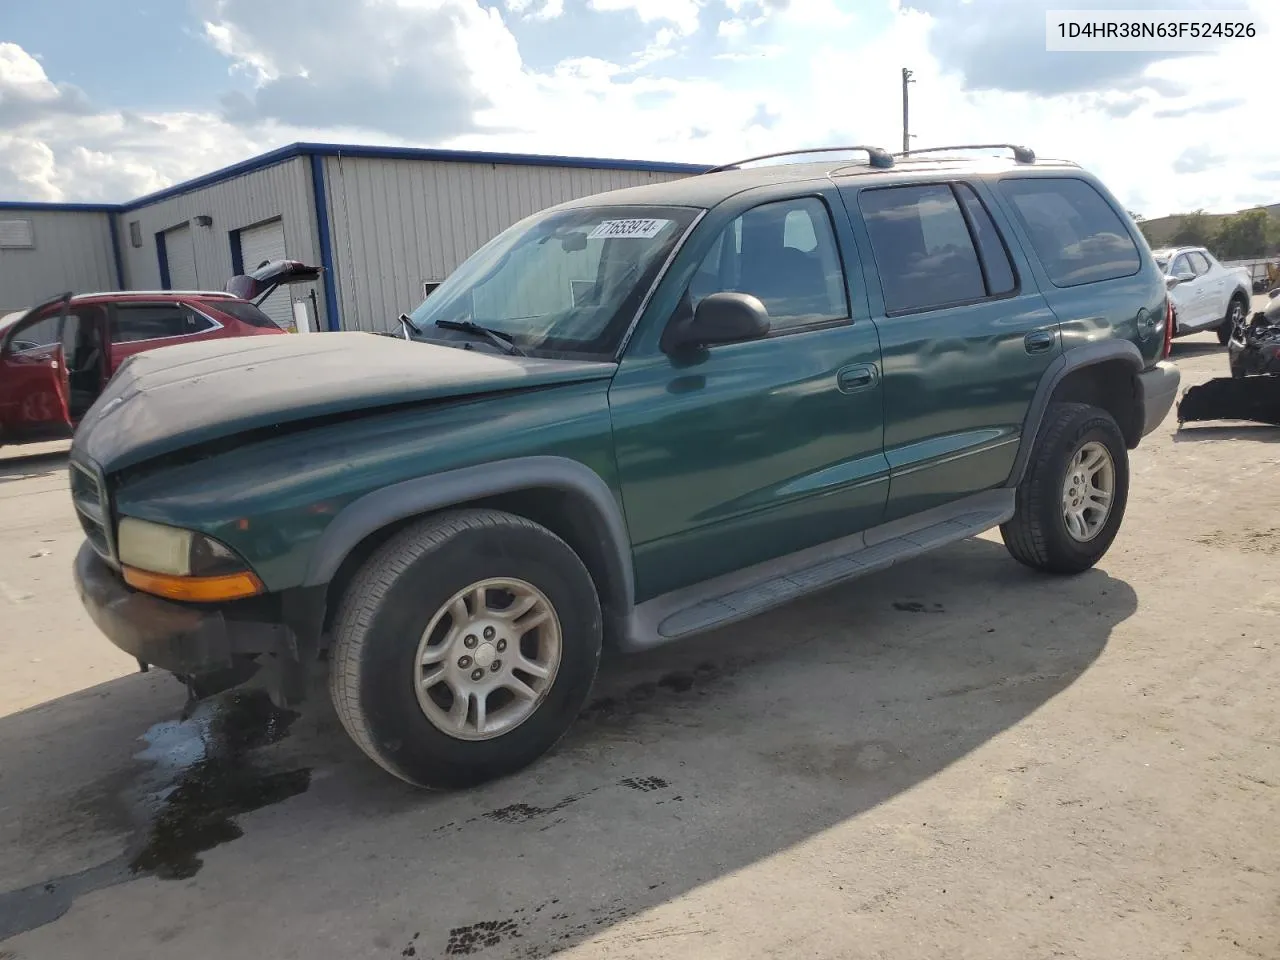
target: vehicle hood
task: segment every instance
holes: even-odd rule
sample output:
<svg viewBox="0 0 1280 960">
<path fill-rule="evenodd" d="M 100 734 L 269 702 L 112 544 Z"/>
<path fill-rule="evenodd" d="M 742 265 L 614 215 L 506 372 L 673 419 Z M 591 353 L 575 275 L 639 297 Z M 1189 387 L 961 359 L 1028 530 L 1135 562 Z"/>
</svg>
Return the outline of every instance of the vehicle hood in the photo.
<svg viewBox="0 0 1280 960">
<path fill-rule="evenodd" d="M 125 362 L 78 425 L 71 456 L 87 457 L 108 473 L 166 454 L 246 433 L 324 417 L 372 411 L 383 407 L 612 377 L 615 363 L 528 358 L 428 344 L 357 331 L 227 339 L 176 345 L 136 354 Z"/>
</svg>

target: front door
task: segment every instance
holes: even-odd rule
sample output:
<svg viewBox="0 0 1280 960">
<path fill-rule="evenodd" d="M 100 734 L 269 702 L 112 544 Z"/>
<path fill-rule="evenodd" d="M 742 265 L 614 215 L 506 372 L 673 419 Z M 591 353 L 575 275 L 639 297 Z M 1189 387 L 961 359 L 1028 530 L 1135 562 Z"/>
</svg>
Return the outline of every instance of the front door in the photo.
<svg viewBox="0 0 1280 960">
<path fill-rule="evenodd" d="M 66 319 L 66 302 L 59 302 L 36 309 L 8 330 L 0 340 L 0 443 L 28 442 L 69 437 L 72 432 L 62 337 Z"/>
<path fill-rule="evenodd" d="M 860 285 L 849 289 L 841 260 L 841 246 L 851 256 L 854 244 L 844 212 L 833 222 L 830 205 L 840 203 L 832 192 L 748 206 L 719 230 L 680 302 L 677 317 L 715 291 L 739 291 L 760 297 L 770 316 L 771 332 L 762 339 L 714 346 L 690 356 L 664 354 L 656 344 L 633 344 L 612 383 L 610 398 L 620 485 L 634 551 L 638 601 L 869 527 L 879 522 L 887 490 L 887 465 L 882 452 L 882 406 L 877 335 Z"/>
<path fill-rule="evenodd" d="M 1057 320 L 1036 286 L 1021 254 L 997 227 L 988 206 L 972 183 L 935 182 L 874 188 L 850 184 L 841 191 L 854 223 L 866 232 L 876 267 L 867 280 L 884 356 L 885 451 L 892 473 L 885 521 L 900 518 L 1003 484 L 1011 472 L 1024 420 L 1040 379 L 1061 350 Z"/>
<path fill-rule="evenodd" d="M 1202 325 L 1206 317 L 1206 280 L 1196 272 L 1190 253 L 1184 253 L 1177 256 L 1171 264 L 1170 274 L 1181 280 L 1173 289 L 1170 295 L 1173 300 L 1178 322 L 1185 329 L 1193 329 Z"/>
<path fill-rule="evenodd" d="M 1197 276 L 1197 284 L 1202 287 L 1202 299 L 1201 324 L 1212 325 L 1226 316 L 1228 304 L 1227 274 L 1220 264 L 1215 265 L 1203 251 L 1192 251 L 1190 255 L 1191 265 Z"/>
</svg>

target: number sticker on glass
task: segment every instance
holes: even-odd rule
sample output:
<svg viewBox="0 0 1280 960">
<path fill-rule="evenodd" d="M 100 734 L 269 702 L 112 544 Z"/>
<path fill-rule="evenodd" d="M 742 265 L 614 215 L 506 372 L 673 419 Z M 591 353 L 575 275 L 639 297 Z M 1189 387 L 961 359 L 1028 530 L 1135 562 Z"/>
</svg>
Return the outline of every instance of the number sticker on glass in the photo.
<svg viewBox="0 0 1280 960">
<path fill-rule="evenodd" d="M 588 234 L 587 239 L 623 238 L 651 239 L 658 235 L 672 221 L 664 219 L 645 219 L 606 220 L 601 223 Z"/>
</svg>

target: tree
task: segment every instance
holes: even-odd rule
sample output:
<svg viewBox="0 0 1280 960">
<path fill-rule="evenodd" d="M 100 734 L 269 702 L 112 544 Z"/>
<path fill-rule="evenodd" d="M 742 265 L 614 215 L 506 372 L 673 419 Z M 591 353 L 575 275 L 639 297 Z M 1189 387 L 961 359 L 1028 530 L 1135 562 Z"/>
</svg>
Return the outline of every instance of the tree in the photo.
<svg viewBox="0 0 1280 960">
<path fill-rule="evenodd" d="M 1255 209 L 1226 217 L 1213 239 L 1211 246 L 1216 256 L 1227 260 L 1252 258 L 1265 256 L 1268 251 L 1269 218 L 1265 210 Z"/>
<path fill-rule="evenodd" d="M 1171 238 L 1172 245 L 1179 246 L 1209 246 L 1214 237 L 1214 231 L 1212 221 L 1208 214 L 1201 208 L 1191 213 L 1181 217 Z"/>
</svg>

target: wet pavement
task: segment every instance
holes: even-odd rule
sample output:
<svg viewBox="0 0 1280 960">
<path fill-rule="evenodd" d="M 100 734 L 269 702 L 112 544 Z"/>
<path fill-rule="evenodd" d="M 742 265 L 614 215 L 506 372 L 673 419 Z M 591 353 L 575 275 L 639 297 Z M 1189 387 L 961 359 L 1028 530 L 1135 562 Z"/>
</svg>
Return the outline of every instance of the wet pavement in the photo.
<svg viewBox="0 0 1280 960">
<path fill-rule="evenodd" d="M 1252 520 L 1279 507 L 1280 432 L 1225 426 L 1175 433 L 1172 421 L 1135 455 L 1131 513 L 1103 567 L 1074 579 L 1041 578 L 1013 564 L 995 537 L 985 536 L 681 646 L 606 664 L 590 704 L 557 750 L 524 773 L 470 792 L 425 794 L 383 773 L 345 738 L 317 677 L 315 699 L 296 713 L 275 710 L 258 690 L 233 691 L 191 708 L 179 683 L 113 652 L 77 609 L 68 574 L 77 537 L 57 453 L 0 461 L 0 648 L 11 667 L 0 679 L 0 959 L 35 960 L 262 957 L 319 960 L 470 957 L 478 960 L 816 957 L 820 958 L 1273 957 L 1280 955 L 1280 846 L 1265 828 L 1280 814 L 1280 676 L 1275 627 L 1280 598 L 1267 564 L 1280 533 Z M 1183 351 L 1183 369 L 1207 378 L 1226 360 L 1199 340 Z"/>
</svg>

